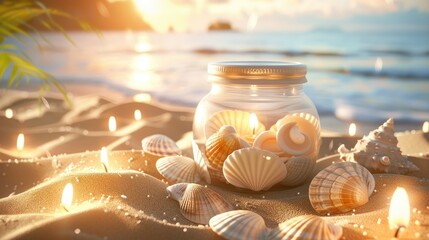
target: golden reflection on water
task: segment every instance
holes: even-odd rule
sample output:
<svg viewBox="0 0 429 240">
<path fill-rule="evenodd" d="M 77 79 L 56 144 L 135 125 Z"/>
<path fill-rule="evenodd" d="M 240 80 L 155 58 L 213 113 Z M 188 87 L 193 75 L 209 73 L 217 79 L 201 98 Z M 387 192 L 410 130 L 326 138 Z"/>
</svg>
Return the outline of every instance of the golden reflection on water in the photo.
<svg viewBox="0 0 429 240">
<path fill-rule="evenodd" d="M 162 78 L 160 75 L 153 72 L 153 69 L 157 69 L 154 65 L 153 57 L 149 54 L 139 54 L 132 59 L 130 63 L 131 69 L 130 75 L 127 79 L 127 86 L 134 89 L 143 91 L 156 90 L 162 88 Z"/>
</svg>

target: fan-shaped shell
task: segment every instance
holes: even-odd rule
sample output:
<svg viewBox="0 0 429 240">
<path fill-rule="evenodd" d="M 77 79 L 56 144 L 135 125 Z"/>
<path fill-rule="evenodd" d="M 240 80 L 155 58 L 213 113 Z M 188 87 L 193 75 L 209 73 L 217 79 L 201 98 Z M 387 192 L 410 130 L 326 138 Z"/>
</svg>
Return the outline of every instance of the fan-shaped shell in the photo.
<svg viewBox="0 0 429 240">
<path fill-rule="evenodd" d="M 207 139 L 209 137 L 218 131 L 222 126 L 227 125 L 234 127 L 239 136 L 244 137 L 249 136 L 256 135 L 265 130 L 265 126 L 259 122 L 253 134 L 253 129 L 250 125 L 250 117 L 251 113 L 243 111 L 237 110 L 227 110 L 218 112 L 214 113 L 207 122 L 205 128 L 205 135 Z"/>
<path fill-rule="evenodd" d="M 277 228 L 273 229 L 269 234 L 268 239 L 285 240 L 293 239 L 306 240 L 335 240 L 339 239 L 342 235 L 343 231 L 341 226 L 334 225 L 327 222 L 318 216 L 303 215 L 291 219 L 279 224 Z"/>
<path fill-rule="evenodd" d="M 287 176 L 282 180 L 281 184 L 287 186 L 297 186 L 305 182 L 309 177 L 312 173 L 316 162 L 315 160 L 307 157 L 293 157 L 295 158 L 290 158 L 284 161 L 287 171 Z"/>
<path fill-rule="evenodd" d="M 272 131 L 264 131 L 259 134 L 256 138 L 252 146 L 258 149 L 259 149 L 268 151 L 278 155 L 283 154 L 284 151 L 278 146 L 276 137 L 276 133 Z"/>
<path fill-rule="evenodd" d="M 192 159 L 184 156 L 171 156 L 165 157 L 159 159 L 156 163 L 156 167 L 159 173 L 165 178 L 169 181 L 176 183 L 181 182 L 188 182 L 195 183 L 201 180 L 196 162 Z"/>
<path fill-rule="evenodd" d="M 266 226 L 263 218 L 259 215 L 253 212 L 246 210 L 236 210 L 232 211 L 226 212 L 215 216 L 210 219 L 209 224 L 212 230 L 219 235 L 225 239 L 232 240 L 243 240 L 247 239 L 258 240 L 264 240 L 268 234 L 269 230 Z"/>
<path fill-rule="evenodd" d="M 280 148 L 286 153 L 296 156 L 307 154 L 311 149 L 313 144 L 311 139 L 306 133 L 302 133 L 295 122 L 290 122 L 284 124 L 278 128 L 277 135 L 277 143 Z"/>
<path fill-rule="evenodd" d="M 234 151 L 241 148 L 241 144 L 240 139 L 234 128 L 230 126 L 222 126 L 217 133 L 212 135 L 206 142 L 206 155 L 209 163 L 209 167 L 216 171 L 222 173 L 223 164 L 228 155 L 229 155 Z"/>
<path fill-rule="evenodd" d="M 208 161 L 205 155 L 205 145 L 203 144 L 199 144 L 194 140 L 192 140 L 193 156 L 198 168 L 198 171 L 200 175 L 206 182 L 210 184 L 211 183 L 211 179 L 207 168 Z"/>
<path fill-rule="evenodd" d="M 375 186 L 375 181 L 373 176 L 367 169 L 356 163 L 350 162 L 340 162 L 331 165 L 318 173 L 314 178 L 310 184 L 309 191 L 309 197 L 311 204 L 316 211 L 322 214 L 331 213 L 339 213 L 346 212 L 363 205 L 368 202 L 369 198 L 373 191 Z"/>
<path fill-rule="evenodd" d="M 292 113 L 294 114 L 289 114 L 282 118 L 277 121 L 275 125 L 272 126 L 270 130 L 276 132 L 280 129 L 280 127 L 286 124 L 295 122 L 300 131 L 308 137 L 312 141 L 312 146 L 309 152 L 306 156 L 308 156 L 312 158 L 317 157 L 321 143 L 320 138 L 320 124 L 317 118 L 311 114 L 305 113 Z"/>
<path fill-rule="evenodd" d="M 142 148 L 144 152 L 149 153 L 153 155 L 160 156 L 170 156 L 181 155 L 182 153 L 181 149 L 179 148 L 173 140 L 168 137 L 164 135 L 159 134 L 155 134 L 147 137 L 142 140 Z"/>
<path fill-rule="evenodd" d="M 278 157 L 278 156 L 270 152 L 265 151 L 252 148 L 245 148 L 233 152 L 226 160 L 223 167 L 223 173 L 227 181 L 231 184 L 237 187 L 249 189 L 254 191 L 267 190 L 277 183 L 284 179 L 286 175 L 286 168 L 282 161 Z"/>
<path fill-rule="evenodd" d="M 225 212 L 233 210 L 232 205 L 216 192 L 210 189 L 200 185 L 191 183 L 188 184 L 183 196 L 179 202 L 182 215 L 189 220 L 196 223 L 203 224 L 208 224 L 210 219 L 214 216 L 219 214 Z"/>
<path fill-rule="evenodd" d="M 166 189 L 167 191 L 174 200 L 179 201 L 181 200 L 187 187 L 189 183 L 178 183 L 167 187 Z"/>
</svg>

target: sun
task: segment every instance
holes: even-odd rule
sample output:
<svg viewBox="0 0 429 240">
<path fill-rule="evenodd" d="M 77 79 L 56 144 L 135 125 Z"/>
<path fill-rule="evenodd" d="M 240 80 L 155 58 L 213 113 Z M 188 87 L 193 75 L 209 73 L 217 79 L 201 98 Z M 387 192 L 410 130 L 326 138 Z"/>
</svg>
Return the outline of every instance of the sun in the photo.
<svg viewBox="0 0 429 240">
<path fill-rule="evenodd" d="M 156 1 L 150 0 L 134 0 L 134 3 L 139 13 L 145 16 L 146 15 L 155 15 L 159 13 L 161 9 L 159 8 L 161 7 L 160 4 L 161 1 L 157 0 Z"/>
</svg>

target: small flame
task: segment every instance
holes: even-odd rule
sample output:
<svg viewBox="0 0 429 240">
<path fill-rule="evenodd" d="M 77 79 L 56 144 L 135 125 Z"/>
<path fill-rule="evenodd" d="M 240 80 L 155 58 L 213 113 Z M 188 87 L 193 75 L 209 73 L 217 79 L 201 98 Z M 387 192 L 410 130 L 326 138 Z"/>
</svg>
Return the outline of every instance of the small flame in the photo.
<svg viewBox="0 0 429 240">
<path fill-rule="evenodd" d="M 73 185 L 71 183 L 67 183 L 63 190 L 61 202 L 63 207 L 64 207 L 67 212 L 72 204 L 73 196 Z"/>
<path fill-rule="evenodd" d="M 5 110 L 5 117 L 9 119 L 13 118 L 13 116 L 14 114 L 12 109 L 9 108 Z"/>
<path fill-rule="evenodd" d="M 109 167 L 108 162 L 108 153 L 106 148 L 104 147 L 102 147 L 100 155 L 100 159 L 102 164 L 104 165 L 106 172 L 107 170 L 108 165 Z"/>
<path fill-rule="evenodd" d="M 383 62 L 382 58 L 378 57 L 377 58 L 375 62 L 374 68 L 376 73 L 380 73 L 382 71 L 383 67 Z"/>
<path fill-rule="evenodd" d="M 21 151 L 22 150 L 24 149 L 25 138 L 23 133 L 20 133 L 17 138 L 17 150 Z"/>
<path fill-rule="evenodd" d="M 134 117 L 136 121 L 138 121 L 142 119 L 142 115 L 140 109 L 139 111 L 138 109 L 134 111 Z"/>
<path fill-rule="evenodd" d="M 253 136 L 255 133 L 255 131 L 258 126 L 258 124 L 259 122 L 257 117 L 255 113 L 251 113 L 250 116 L 249 121 L 249 125 L 253 132 Z"/>
<path fill-rule="evenodd" d="M 426 121 L 423 123 L 422 130 L 424 133 L 428 133 L 429 131 L 429 121 Z"/>
<path fill-rule="evenodd" d="M 135 95 L 134 94 L 133 99 L 135 102 L 150 103 L 152 99 L 151 95 L 146 93 L 140 93 Z"/>
<path fill-rule="evenodd" d="M 389 210 L 389 216 L 388 220 L 390 228 L 395 229 L 402 227 L 407 227 L 409 223 L 410 219 L 410 205 L 407 193 L 405 189 L 400 187 L 398 187 L 393 194 Z"/>
<path fill-rule="evenodd" d="M 109 127 L 109 131 L 112 132 L 116 131 L 117 126 L 116 123 L 116 118 L 113 116 L 112 115 L 109 119 L 109 124 L 108 122 Z"/>
<path fill-rule="evenodd" d="M 351 123 L 349 127 L 349 135 L 351 136 L 355 136 L 356 134 L 356 132 L 357 128 L 355 123 Z"/>
</svg>

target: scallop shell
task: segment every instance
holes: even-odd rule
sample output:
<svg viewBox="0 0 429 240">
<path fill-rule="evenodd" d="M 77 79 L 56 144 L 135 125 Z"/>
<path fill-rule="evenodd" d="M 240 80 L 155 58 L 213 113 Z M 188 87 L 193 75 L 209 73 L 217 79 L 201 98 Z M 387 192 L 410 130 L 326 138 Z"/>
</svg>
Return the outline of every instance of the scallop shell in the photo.
<svg viewBox="0 0 429 240">
<path fill-rule="evenodd" d="M 338 150 L 340 154 L 340 158 L 345 161 L 356 162 L 367 168 L 370 171 L 376 173 L 384 172 L 388 173 L 405 174 L 419 170 L 419 168 L 410 161 L 402 153 L 400 149 L 397 145 L 398 141 L 394 134 L 394 121 L 391 117 L 382 125 L 377 129 L 371 132 L 358 141 L 354 148 L 350 150 L 346 149 L 344 145 L 341 145 Z"/>
<path fill-rule="evenodd" d="M 168 137 L 164 135 L 159 134 L 155 134 L 147 137 L 142 140 L 142 148 L 144 152 L 149 153 L 153 155 L 160 156 L 172 156 L 181 155 L 182 153 L 181 149 L 179 148 L 173 140 Z"/>
<path fill-rule="evenodd" d="M 267 239 L 275 239 L 277 240 L 282 239 L 287 240 L 291 239 L 308 240 L 335 240 L 340 239 L 343 233 L 342 227 L 328 223 L 320 217 L 316 216 L 306 215 L 302 215 L 291 219 L 279 224 L 277 228 L 273 229 L 270 233 Z"/>
<path fill-rule="evenodd" d="M 226 160 L 223 167 L 223 173 L 227 181 L 231 184 L 237 187 L 249 189 L 254 191 L 267 190 L 277 183 L 278 183 L 286 177 L 286 168 L 282 161 L 278 157 L 278 156 L 270 152 L 265 151 L 252 148 L 245 148 L 233 152 Z"/>
<path fill-rule="evenodd" d="M 278 146 L 276 138 L 276 133 L 272 131 L 264 131 L 259 134 L 256 138 L 253 144 L 253 147 L 259 149 L 268 151 L 278 155 L 280 155 L 284 153 L 284 151 Z"/>
<path fill-rule="evenodd" d="M 189 183 L 178 183 L 167 187 L 166 189 L 167 191 L 174 200 L 179 201 L 181 200 L 187 187 Z"/>
<path fill-rule="evenodd" d="M 241 144 L 240 139 L 234 128 L 230 126 L 222 126 L 216 134 L 214 134 L 207 140 L 205 152 L 208 160 L 208 167 L 209 171 L 213 177 L 218 179 L 218 181 L 220 177 L 222 180 L 222 172 L 223 164 L 226 158 L 234 151 L 241 148 Z"/>
<path fill-rule="evenodd" d="M 232 205 L 226 201 L 223 197 L 216 192 L 210 189 L 200 185 L 196 184 L 190 183 L 184 192 L 183 196 L 179 202 L 182 215 L 189 220 L 196 223 L 203 224 L 208 224 L 210 219 L 216 215 L 229 211 L 233 210 Z"/>
<path fill-rule="evenodd" d="M 227 110 L 218 112 L 214 113 L 207 122 L 205 128 L 205 134 L 206 138 L 207 138 L 216 133 L 222 126 L 227 125 L 234 127 L 239 136 L 244 137 L 248 136 L 257 135 L 261 132 L 265 130 L 265 127 L 260 121 L 253 134 L 253 130 L 249 124 L 250 115 L 251 113 L 243 111 L 235 110 Z"/>
<path fill-rule="evenodd" d="M 312 142 L 312 147 L 309 152 L 308 157 L 315 158 L 318 154 L 321 142 L 320 133 L 320 124 L 317 118 L 311 114 L 305 113 L 292 113 L 294 114 L 289 114 L 284 117 L 276 122 L 276 124 L 271 127 L 270 131 L 278 132 L 278 129 L 285 124 L 295 122 L 300 131 L 308 137 Z"/>
<path fill-rule="evenodd" d="M 310 158 L 306 157 L 296 157 L 292 158 L 288 158 L 288 159 L 284 161 L 287 171 L 287 176 L 282 180 L 281 184 L 287 186 L 297 186 L 305 182 L 309 177 L 312 174 L 316 161 Z"/>
<path fill-rule="evenodd" d="M 309 153 L 313 145 L 312 140 L 306 133 L 301 132 L 297 126 L 297 122 L 290 122 L 285 124 L 284 124 L 278 128 L 277 135 L 277 144 L 284 152 L 294 156 L 304 155 Z"/>
<path fill-rule="evenodd" d="M 373 176 L 367 169 L 356 163 L 350 162 L 340 162 L 331 165 L 318 173 L 313 179 L 310 184 L 309 191 L 309 197 L 311 204 L 316 211 L 322 214 L 331 213 L 343 213 L 366 204 L 375 187 L 375 181 Z"/>
<path fill-rule="evenodd" d="M 224 239 L 235 240 L 245 239 L 262 240 L 266 239 L 269 232 L 269 230 L 266 226 L 263 218 L 259 215 L 253 212 L 246 210 L 236 210 L 232 211 L 226 212 L 215 216 L 210 219 L 209 224 L 212 230 Z"/>
<path fill-rule="evenodd" d="M 211 179 L 207 167 L 208 161 L 205 155 L 205 145 L 203 144 L 199 144 L 194 140 L 192 140 L 193 156 L 198 168 L 198 171 L 200 175 L 206 182 L 210 184 L 211 183 Z"/>
<path fill-rule="evenodd" d="M 184 156 L 171 156 L 165 157 L 159 159 L 156 163 L 156 167 L 159 173 L 165 178 L 169 181 L 176 183 L 183 182 L 188 182 L 195 183 L 201 180 L 196 162 L 192 159 Z"/>
</svg>

